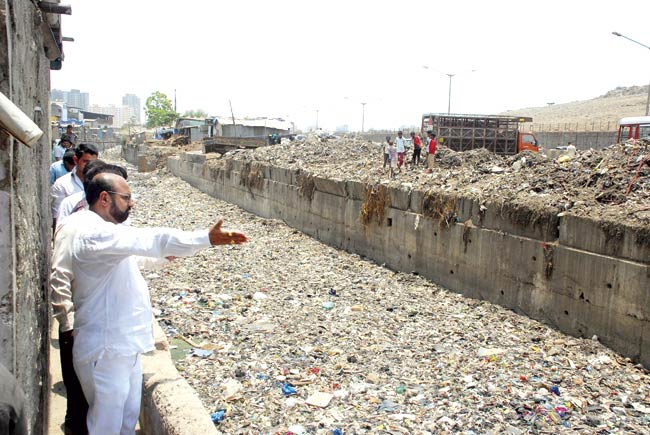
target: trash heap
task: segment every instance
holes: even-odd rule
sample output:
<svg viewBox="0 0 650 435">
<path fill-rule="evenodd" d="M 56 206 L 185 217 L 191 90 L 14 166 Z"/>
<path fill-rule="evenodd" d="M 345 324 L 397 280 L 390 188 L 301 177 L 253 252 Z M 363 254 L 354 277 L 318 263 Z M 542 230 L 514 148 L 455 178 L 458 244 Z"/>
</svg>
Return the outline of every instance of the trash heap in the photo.
<svg viewBox="0 0 650 435">
<path fill-rule="evenodd" d="M 550 158 L 543 154 L 527 151 L 511 156 L 499 156 L 483 148 L 459 153 L 440 145 L 436 158 L 436 165 L 431 173 L 426 173 L 424 164 L 404 167 L 394 180 L 389 179 L 387 169 L 383 168 L 383 144 L 364 141 L 357 138 L 324 139 L 311 134 L 305 140 L 251 150 L 237 150 L 226 154 L 225 158 L 259 161 L 288 168 L 301 169 L 320 176 L 405 186 L 415 189 L 434 190 L 457 193 L 481 200 L 499 200 L 512 202 L 543 210 L 554 210 L 558 213 L 563 212 L 638 226 L 650 224 L 650 140 L 645 140 L 613 145 L 605 149 L 580 151 L 572 158 L 565 154 L 557 158 Z M 410 161 L 410 150 L 405 158 Z"/>
<path fill-rule="evenodd" d="M 221 434 L 464 434 L 468 435 L 527 434 L 650 434 L 650 377 L 646 371 L 601 345 L 597 337 L 573 338 L 504 308 L 451 293 L 418 276 L 394 272 L 355 255 L 328 247 L 277 220 L 263 219 L 200 192 L 164 171 L 137 173 L 130 166 L 129 183 L 138 197 L 132 216 L 134 225 L 206 228 L 222 216 L 227 227 L 243 230 L 251 240 L 246 245 L 216 247 L 186 259 L 177 259 L 162 270 L 145 272 L 156 317 L 167 334 L 175 366 L 199 395 Z M 268 146 L 269 157 L 278 149 Z"/>
</svg>

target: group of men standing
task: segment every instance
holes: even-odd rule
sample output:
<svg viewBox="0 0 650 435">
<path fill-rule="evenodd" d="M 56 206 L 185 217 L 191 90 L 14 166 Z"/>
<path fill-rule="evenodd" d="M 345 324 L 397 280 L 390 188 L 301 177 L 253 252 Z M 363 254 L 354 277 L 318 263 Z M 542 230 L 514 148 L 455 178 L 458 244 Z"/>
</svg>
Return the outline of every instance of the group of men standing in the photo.
<svg viewBox="0 0 650 435">
<path fill-rule="evenodd" d="M 248 238 L 241 232 L 224 230 L 220 219 L 210 230 L 187 231 L 165 228 L 136 228 L 127 224 L 134 203 L 125 168 L 98 160 L 98 150 L 91 144 L 78 144 L 74 150 L 74 167 L 66 174 L 55 180 L 51 188 L 54 233 L 50 288 L 53 313 L 59 324 L 59 338 L 62 372 L 68 402 L 64 430 L 66 434 L 134 434 L 140 410 L 142 378 L 140 354 L 153 350 L 153 317 L 148 288 L 138 266 L 167 261 L 177 257 L 191 255 L 202 249 L 217 245 L 244 243 Z"/>
<path fill-rule="evenodd" d="M 394 178 L 396 171 L 400 171 L 402 166 L 406 166 L 405 160 L 409 142 L 413 145 L 413 149 L 411 161 L 412 168 L 417 166 L 421 163 L 423 145 L 420 136 L 414 132 L 410 133 L 410 140 L 405 138 L 402 131 L 398 131 L 395 141 L 392 141 L 390 136 L 386 136 L 386 142 L 384 145 L 384 168 L 389 165 L 391 179 Z M 431 172 L 435 161 L 434 157 L 437 149 L 437 142 L 435 133 L 428 131 L 426 140 L 427 172 Z"/>
</svg>

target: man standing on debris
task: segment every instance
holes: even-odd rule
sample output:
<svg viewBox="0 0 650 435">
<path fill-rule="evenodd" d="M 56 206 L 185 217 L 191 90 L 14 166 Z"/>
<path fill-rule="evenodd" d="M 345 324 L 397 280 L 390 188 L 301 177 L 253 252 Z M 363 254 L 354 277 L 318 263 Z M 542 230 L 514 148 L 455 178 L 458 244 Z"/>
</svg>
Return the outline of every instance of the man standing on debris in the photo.
<svg viewBox="0 0 650 435">
<path fill-rule="evenodd" d="M 416 132 L 411 132 L 410 134 L 412 142 L 414 147 L 413 151 L 412 164 L 416 165 L 420 163 L 421 155 L 421 151 L 422 145 L 421 141 L 420 136 L 415 133 Z"/>
<path fill-rule="evenodd" d="M 66 131 L 65 135 L 73 146 L 76 146 L 77 142 L 77 135 L 74 133 L 72 124 L 70 124 L 66 127 Z"/>
<path fill-rule="evenodd" d="M 428 172 L 432 172 L 434 165 L 434 159 L 437 147 L 436 134 L 431 131 L 427 131 L 428 139 L 428 147 L 427 162 Z"/>
<path fill-rule="evenodd" d="M 388 147 L 390 166 L 390 178 L 395 178 L 395 175 L 398 163 L 398 154 L 397 149 L 394 143 L 393 142 L 389 142 L 389 149 Z"/>
<path fill-rule="evenodd" d="M 68 136 L 64 134 L 57 144 L 53 147 L 53 157 L 55 162 L 60 161 L 67 150 L 71 149 L 71 145 L 70 140 Z"/>
<path fill-rule="evenodd" d="M 64 198 L 72 194 L 83 190 L 83 169 L 88 162 L 95 160 L 98 156 L 98 151 L 93 145 L 81 144 L 76 149 L 74 158 L 75 168 L 70 172 L 56 180 L 51 188 L 53 227 L 56 227 L 56 220 L 60 205 Z"/>
<path fill-rule="evenodd" d="M 222 230 L 222 219 L 210 229 L 190 232 L 164 228 L 135 228 L 118 224 L 126 220 L 134 204 L 129 186 L 124 179 L 114 174 L 99 174 L 88 184 L 86 198 L 90 209 L 78 213 L 81 224 L 73 237 L 71 250 L 75 315 L 75 340 L 73 352 L 74 366 L 89 404 L 87 421 L 89 434 L 133 434 L 140 410 L 142 378 L 140 355 L 154 349 L 151 302 L 147 285 L 136 264 L 135 255 L 160 258 L 168 256 L 187 256 L 211 246 L 240 244 L 248 241 L 244 233 Z"/>
<path fill-rule="evenodd" d="M 391 144 L 391 138 L 387 134 L 386 138 L 386 142 L 384 146 L 384 157 L 383 168 L 385 168 L 388 163 L 390 166 L 390 163 L 389 148 Z"/>
<path fill-rule="evenodd" d="M 397 155 L 398 162 L 397 160 L 397 165 L 398 171 L 404 163 L 404 157 L 406 149 L 406 140 L 403 136 L 403 131 L 398 131 L 397 137 L 395 141 L 398 157 Z"/>
</svg>

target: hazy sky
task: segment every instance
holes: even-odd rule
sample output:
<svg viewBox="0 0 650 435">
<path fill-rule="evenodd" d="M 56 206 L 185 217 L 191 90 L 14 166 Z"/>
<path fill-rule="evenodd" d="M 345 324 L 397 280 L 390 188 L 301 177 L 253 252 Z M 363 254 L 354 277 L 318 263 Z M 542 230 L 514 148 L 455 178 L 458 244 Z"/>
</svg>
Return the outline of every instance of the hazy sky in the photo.
<svg viewBox="0 0 650 435">
<path fill-rule="evenodd" d="M 63 34 L 76 40 L 64 43 L 65 59 L 62 71 L 51 71 L 51 88 L 90 92 L 90 104 L 120 105 L 124 93 L 136 93 L 143 101 L 157 89 L 172 98 L 176 88 L 178 112 L 200 108 L 212 115 L 230 115 L 229 99 L 237 117 L 252 116 L 288 117 L 303 128 L 315 124 L 318 110 L 319 127 L 330 129 L 346 123 L 353 130 L 361 129 L 363 101 L 365 105 L 365 129 L 417 125 L 423 112 L 447 112 L 449 77 L 444 73 L 458 73 L 452 80 L 451 111 L 459 113 L 489 113 L 594 98 L 618 86 L 645 85 L 650 82 L 650 50 L 612 34 L 613 30 L 650 46 L 650 1 L 635 0 L 491 1 L 480 0 L 383 2 L 359 0 L 317 2 L 311 1 L 113 0 L 109 2 L 70 0 L 72 16 L 63 16 Z"/>
</svg>

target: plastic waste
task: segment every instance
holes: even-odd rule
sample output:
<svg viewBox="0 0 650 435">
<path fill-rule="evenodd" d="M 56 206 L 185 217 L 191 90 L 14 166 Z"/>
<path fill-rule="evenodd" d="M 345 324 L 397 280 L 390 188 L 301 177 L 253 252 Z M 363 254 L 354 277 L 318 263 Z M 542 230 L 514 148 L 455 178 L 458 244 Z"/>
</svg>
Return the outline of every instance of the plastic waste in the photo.
<svg viewBox="0 0 650 435">
<path fill-rule="evenodd" d="M 222 409 L 215 412 L 210 415 L 212 422 L 216 424 L 216 423 L 220 422 L 224 419 L 226 411 L 225 409 Z"/>
<path fill-rule="evenodd" d="M 282 383 L 282 391 L 285 396 L 289 396 L 292 395 L 297 394 L 297 392 L 296 388 L 292 385 L 288 383 L 284 383 L 283 385 Z"/>
</svg>

